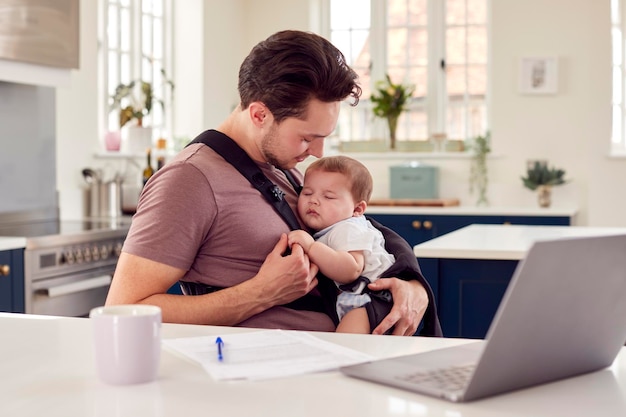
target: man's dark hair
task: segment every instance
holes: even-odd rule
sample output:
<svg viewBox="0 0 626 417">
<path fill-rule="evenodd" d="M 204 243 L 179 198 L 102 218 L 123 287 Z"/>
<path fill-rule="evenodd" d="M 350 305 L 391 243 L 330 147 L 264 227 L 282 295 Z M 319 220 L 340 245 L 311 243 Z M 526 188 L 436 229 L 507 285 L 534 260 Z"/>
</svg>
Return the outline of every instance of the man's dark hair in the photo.
<svg viewBox="0 0 626 417">
<path fill-rule="evenodd" d="M 275 121 L 279 123 L 286 118 L 291 117 L 301 118 L 305 117 L 306 106 L 311 99 L 317 99 L 323 102 L 341 101 L 349 97 L 353 99 L 351 105 L 356 106 L 362 91 L 358 83 L 358 75 L 347 65 L 344 55 L 333 45 L 321 36 L 308 32 L 288 30 L 275 33 L 265 40 L 256 45 L 245 59 L 240 67 L 238 87 L 242 109 L 247 108 L 253 101 L 263 102 L 273 114 Z"/>
</svg>

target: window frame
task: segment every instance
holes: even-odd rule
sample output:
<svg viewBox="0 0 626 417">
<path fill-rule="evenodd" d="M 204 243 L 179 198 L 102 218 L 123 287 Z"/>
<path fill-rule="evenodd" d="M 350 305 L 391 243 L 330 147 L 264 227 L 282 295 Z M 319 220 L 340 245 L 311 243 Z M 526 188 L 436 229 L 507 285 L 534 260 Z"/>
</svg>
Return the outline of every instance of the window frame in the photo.
<svg viewBox="0 0 626 417">
<path fill-rule="evenodd" d="M 147 117 L 150 127 L 153 127 L 153 142 L 159 137 L 167 137 L 169 132 L 174 132 L 173 120 L 173 91 L 164 85 L 156 85 L 154 77 L 155 71 L 165 70 L 168 80 L 173 79 L 173 0 L 162 0 L 162 15 L 158 16 L 149 11 L 145 11 L 143 6 L 144 2 L 152 4 L 152 0 L 99 0 L 99 73 L 98 81 L 99 89 L 99 121 L 100 131 L 104 132 L 120 130 L 119 125 L 114 129 L 115 124 L 112 120 L 117 118 L 117 112 L 110 110 L 112 92 L 120 82 L 127 83 L 133 80 L 142 80 L 151 82 L 155 93 L 155 100 L 151 114 Z M 110 5 L 117 8 L 117 22 L 121 22 L 121 9 L 128 10 L 129 17 L 128 48 L 124 49 L 120 46 L 110 47 L 108 34 Z M 143 29 L 146 18 L 152 22 L 157 19 L 162 20 L 162 32 L 158 46 L 163 52 L 160 57 L 149 59 L 144 55 L 143 48 L 144 42 Z M 161 122 L 154 123 L 152 119 L 160 105 L 156 100 L 162 100 L 164 109 Z M 155 31 L 153 26 L 149 33 L 151 42 L 152 50 L 156 50 L 154 45 Z M 118 25 L 117 30 L 118 46 L 122 41 L 122 28 Z M 114 79 L 118 81 L 113 85 L 109 83 L 111 70 L 116 72 Z M 116 65 L 110 62 L 111 53 L 117 57 Z M 130 73 L 126 73 L 123 62 L 126 59 Z"/>
<path fill-rule="evenodd" d="M 611 113 L 612 111 L 611 130 L 611 135 L 609 143 L 610 155 L 615 156 L 626 156 L 626 51 L 623 50 L 626 43 L 626 0 L 611 0 L 611 43 L 612 53 L 611 60 L 612 82 Z"/>
<path fill-rule="evenodd" d="M 446 40 L 445 1 L 437 0 L 427 0 L 429 18 L 427 23 L 428 33 L 427 93 L 423 102 L 413 98 L 408 109 L 400 118 L 399 125 L 404 125 L 407 130 L 410 123 L 407 113 L 419 109 L 427 114 L 426 137 L 399 135 L 398 140 L 408 142 L 427 142 L 435 135 L 446 130 L 446 123 L 448 100 L 448 92 L 446 88 L 446 69 L 441 67 L 442 57 L 446 57 Z M 370 38 L 381 39 L 379 48 L 371 47 L 370 79 L 372 84 L 377 80 L 384 79 L 387 67 L 386 51 L 387 45 L 386 35 L 387 0 L 370 0 L 371 16 L 380 16 L 372 19 L 370 30 Z M 346 102 L 342 117 L 362 118 L 370 117 L 369 131 L 356 139 L 342 135 L 341 140 L 367 140 L 378 137 L 386 137 L 387 128 L 383 120 L 371 116 L 371 101 L 364 93 L 357 109 L 350 109 Z M 486 33 L 485 75 L 486 79 L 484 103 L 485 108 L 484 121 L 484 134 L 490 130 L 490 70 L 491 52 L 489 11 L 491 6 L 491 0 L 485 0 L 486 13 L 484 26 Z M 332 38 L 330 0 L 322 0 L 321 31 L 328 39 Z M 472 99 L 466 86 L 463 104 L 467 115 Z M 466 141 L 472 138 L 469 126 L 469 117 L 465 118 L 465 138 L 451 138 Z M 472 64 L 467 58 L 464 64 L 466 68 Z M 346 111 L 352 113 L 350 116 L 345 115 Z M 396 83 L 405 81 L 393 79 Z M 428 94 L 434 90 L 437 94 Z"/>
</svg>

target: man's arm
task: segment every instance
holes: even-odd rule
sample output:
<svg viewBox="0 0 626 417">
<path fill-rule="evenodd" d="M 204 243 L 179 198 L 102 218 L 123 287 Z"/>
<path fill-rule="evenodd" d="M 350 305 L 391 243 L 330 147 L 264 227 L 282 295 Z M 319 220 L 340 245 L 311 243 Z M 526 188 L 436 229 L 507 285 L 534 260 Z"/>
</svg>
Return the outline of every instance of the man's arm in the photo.
<svg viewBox="0 0 626 417">
<path fill-rule="evenodd" d="M 394 304 L 390 313 L 374 330 L 373 334 L 382 334 L 390 328 L 395 325 L 393 335 L 409 335 L 414 334 L 422 320 L 424 325 L 419 334 L 429 336 L 443 336 L 437 313 L 433 292 L 428 283 L 423 276 L 416 258 L 411 247 L 405 240 L 392 230 L 368 217 L 369 221 L 382 232 L 385 239 L 385 249 L 396 257 L 396 262 L 381 276 L 394 278 L 382 278 L 369 285 L 370 289 L 376 291 L 386 289 L 391 291 Z"/>
<path fill-rule="evenodd" d="M 184 276 L 186 271 L 144 258 L 125 253 L 120 256 L 116 270 L 106 302 L 107 305 L 118 304 L 150 304 L 162 307 L 163 321 L 169 322 L 199 324 L 234 325 L 274 306 L 288 303 L 306 294 L 317 285 L 317 267 L 309 262 L 301 247 L 295 244 L 289 256 L 282 256 L 287 247 L 287 236 L 283 235 L 254 277 L 238 285 L 208 294 L 191 297 L 167 294 L 167 290 Z"/>
</svg>

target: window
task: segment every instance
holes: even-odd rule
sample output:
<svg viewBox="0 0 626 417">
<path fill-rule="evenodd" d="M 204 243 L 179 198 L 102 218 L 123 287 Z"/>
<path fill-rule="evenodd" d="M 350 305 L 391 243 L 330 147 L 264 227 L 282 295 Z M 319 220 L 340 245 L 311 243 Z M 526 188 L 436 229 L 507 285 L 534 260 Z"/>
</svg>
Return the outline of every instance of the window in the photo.
<svg viewBox="0 0 626 417">
<path fill-rule="evenodd" d="M 612 125 L 611 152 L 615 154 L 626 154 L 626 134 L 625 123 L 626 105 L 624 100 L 626 72 L 625 68 L 624 43 L 624 22 L 622 16 L 624 5 L 624 0 L 611 0 L 611 21 L 612 25 L 611 29 L 612 45 Z"/>
<path fill-rule="evenodd" d="M 484 133 L 488 130 L 487 109 L 487 71 L 488 47 L 487 0 L 371 0 L 368 4 L 362 0 L 328 0 L 329 38 L 345 55 L 348 62 L 359 75 L 363 91 L 362 99 L 358 107 L 352 108 L 346 103 L 338 123 L 337 136 L 344 141 L 383 137 L 386 127 L 383 121 L 375 121 L 369 99 L 376 83 L 389 74 L 394 83 L 409 83 L 416 86 L 409 110 L 400 117 L 397 134 L 398 140 L 423 141 L 442 133 L 449 139 L 464 140 Z"/>
<path fill-rule="evenodd" d="M 154 135 L 163 135 L 171 131 L 171 116 L 164 109 L 171 109 L 172 96 L 162 71 L 168 76 L 171 74 L 171 55 L 169 54 L 171 42 L 171 23 L 169 17 L 171 13 L 171 0 L 101 0 L 103 6 L 101 16 L 102 25 L 104 32 L 102 38 L 102 105 L 105 130 L 114 131 L 119 130 L 119 112 L 110 110 L 111 98 L 120 82 L 126 84 L 134 80 L 140 80 L 151 83 L 155 101 L 149 115 L 144 118 L 143 125 L 154 127 Z M 162 101 L 163 105 L 157 104 Z"/>
</svg>

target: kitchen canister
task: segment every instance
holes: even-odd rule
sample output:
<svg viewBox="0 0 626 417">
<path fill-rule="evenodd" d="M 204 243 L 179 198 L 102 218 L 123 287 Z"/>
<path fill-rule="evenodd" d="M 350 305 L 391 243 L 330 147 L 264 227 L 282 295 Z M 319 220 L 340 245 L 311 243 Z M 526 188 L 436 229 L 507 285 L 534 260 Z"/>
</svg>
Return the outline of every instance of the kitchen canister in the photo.
<svg viewBox="0 0 626 417">
<path fill-rule="evenodd" d="M 438 198 L 438 178 L 439 176 L 438 167 L 424 164 L 417 162 L 411 162 L 404 164 L 390 167 L 390 197 L 393 199 L 434 199 Z"/>
</svg>

